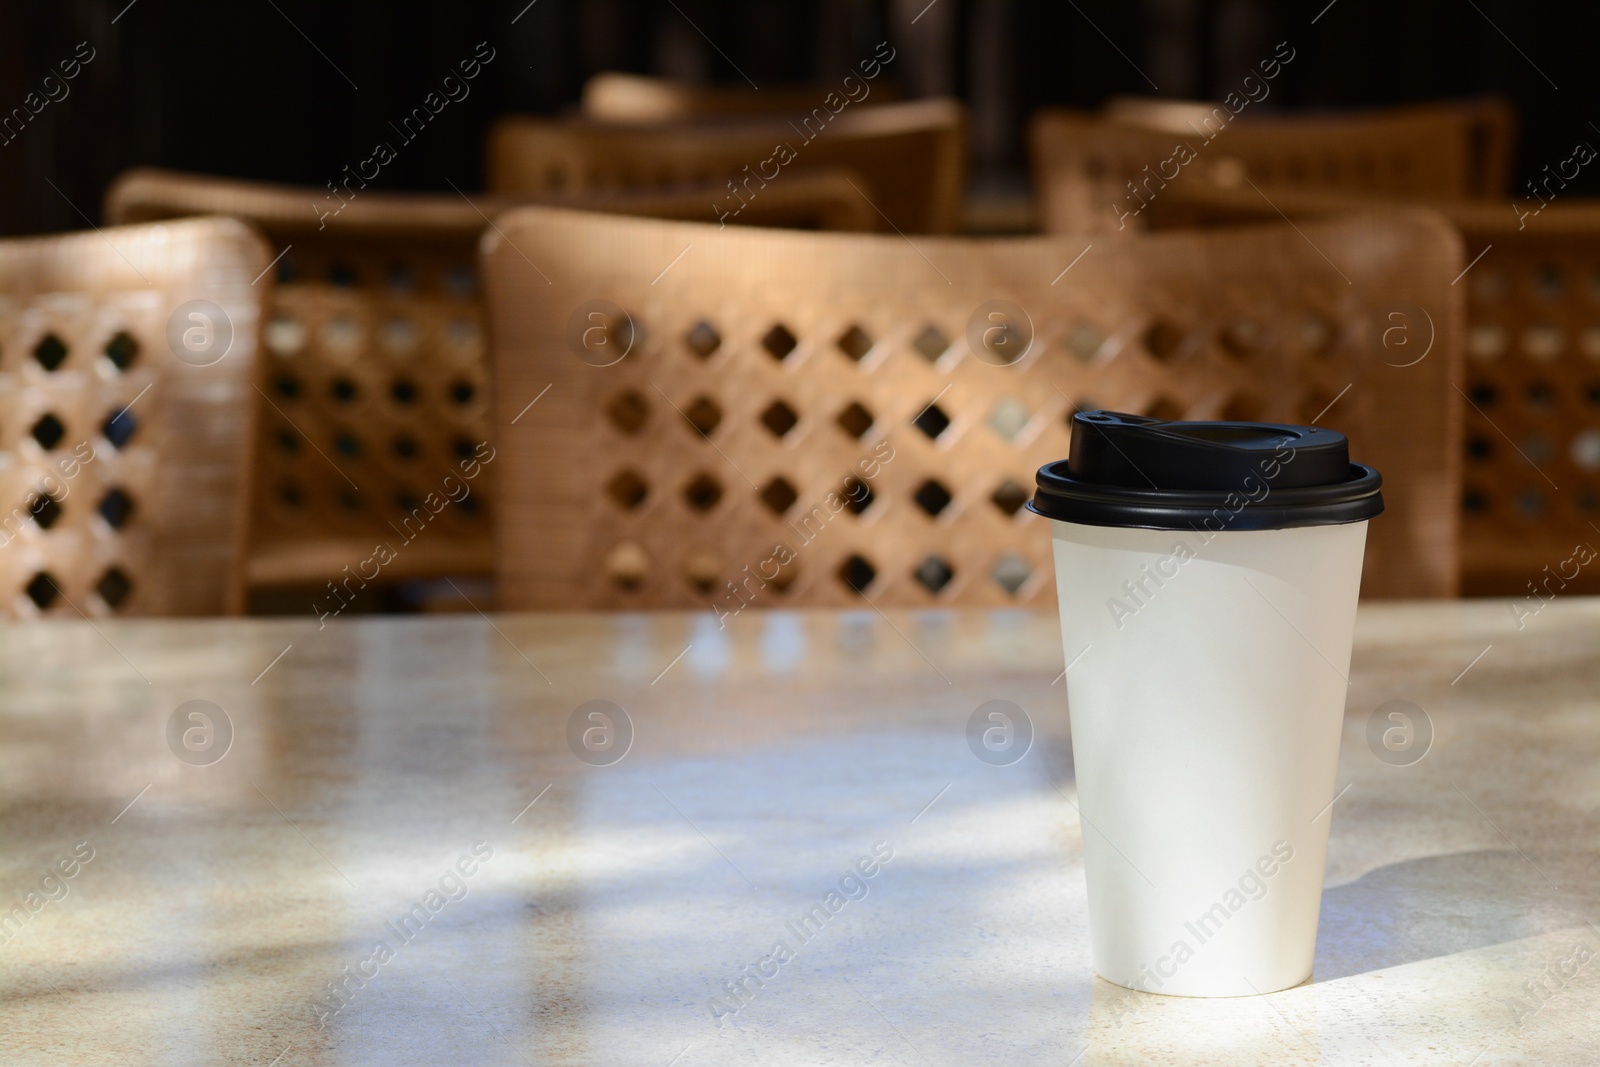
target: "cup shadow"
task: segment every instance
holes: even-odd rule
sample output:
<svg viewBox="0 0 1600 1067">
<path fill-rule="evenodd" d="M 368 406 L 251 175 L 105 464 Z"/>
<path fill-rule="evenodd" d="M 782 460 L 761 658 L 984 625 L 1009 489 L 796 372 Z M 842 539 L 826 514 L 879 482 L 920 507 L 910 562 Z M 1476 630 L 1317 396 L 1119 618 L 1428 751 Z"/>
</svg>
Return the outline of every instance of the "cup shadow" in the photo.
<svg viewBox="0 0 1600 1067">
<path fill-rule="evenodd" d="M 1375 868 L 1354 881 L 1324 890 L 1312 982 L 1323 982 L 1512 941 L 1583 923 L 1580 912 L 1513 849 L 1469 851 L 1414 859 Z"/>
</svg>

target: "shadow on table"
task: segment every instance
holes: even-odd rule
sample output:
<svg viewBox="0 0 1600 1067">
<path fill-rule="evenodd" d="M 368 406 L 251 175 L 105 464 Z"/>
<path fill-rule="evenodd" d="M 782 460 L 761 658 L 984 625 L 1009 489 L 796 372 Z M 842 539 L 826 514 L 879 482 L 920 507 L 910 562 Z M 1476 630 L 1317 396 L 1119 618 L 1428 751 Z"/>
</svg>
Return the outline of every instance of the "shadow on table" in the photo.
<svg viewBox="0 0 1600 1067">
<path fill-rule="evenodd" d="M 1512 849 L 1470 851 L 1409 860 L 1376 868 L 1352 882 L 1324 890 L 1313 981 L 1322 982 L 1508 942 L 1582 923 L 1575 901 L 1557 892 L 1529 862 Z M 1587 856 L 1583 868 L 1592 872 L 1597 861 Z M 1562 873 L 1547 867 L 1543 868 L 1560 881 Z"/>
</svg>

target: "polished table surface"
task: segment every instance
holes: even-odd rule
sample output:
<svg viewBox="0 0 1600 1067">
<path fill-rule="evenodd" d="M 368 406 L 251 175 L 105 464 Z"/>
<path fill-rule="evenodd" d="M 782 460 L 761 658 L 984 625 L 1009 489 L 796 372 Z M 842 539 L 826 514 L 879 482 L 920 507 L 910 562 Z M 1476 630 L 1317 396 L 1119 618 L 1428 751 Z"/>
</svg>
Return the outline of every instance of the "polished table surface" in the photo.
<svg viewBox="0 0 1600 1067">
<path fill-rule="evenodd" d="M 1596 1063 L 1600 1054 L 1600 678 L 1600 602 L 1571 599 L 1519 620 L 1505 602 L 1364 607 L 1359 618 L 1313 982 L 1269 997 L 1201 1001 L 1129 992 L 1093 977 L 1057 620 L 1029 613 L 743 613 L 721 632 L 708 616 L 474 616 L 329 621 L 113 622 L 4 627 L 0 660 L 0 1064 L 676 1064 Z M 988 700 L 1011 700 L 1032 719 L 1033 745 L 1009 766 L 980 761 L 967 742 L 968 717 Z M 1380 760 L 1366 733 L 1375 708 L 1408 700 L 1432 722 L 1432 745 Z M 633 727 L 586 718 L 591 700 L 613 701 Z M 829 917 L 802 942 L 794 924 L 819 903 Z M 743 980 L 748 994 L 738 1009 L 724 984 Z M 781 938 L 793 955 L 763 961 Z"/>
</svg>

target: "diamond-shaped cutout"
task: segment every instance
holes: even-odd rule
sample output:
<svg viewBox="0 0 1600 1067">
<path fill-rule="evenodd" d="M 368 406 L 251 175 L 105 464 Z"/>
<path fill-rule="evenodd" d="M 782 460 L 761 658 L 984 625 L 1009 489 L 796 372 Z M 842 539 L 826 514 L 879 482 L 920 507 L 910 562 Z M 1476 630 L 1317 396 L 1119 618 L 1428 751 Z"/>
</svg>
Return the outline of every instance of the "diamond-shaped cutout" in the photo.
<svg viewBox="0 0 1600 1067">
<path fill-rule="evenodd" d="M 1008 479 L 998 486 L 990 497 L 991 502 L 1000 510 L 1008 516 L 1015 516 L 1026 504 L 1030 498 L 1029 492 L 1015 481 Z"/>
<path fill-rule="evenodd" d="M 39 572 L 24 586 L 24 592 L 40 611 L 47 608 L 60 596 L 58 587 L 53 577 L 46 572 Z"/>
<path fill-rule="evenodd" d="M 690 585 L 701 594 L 709 594 L 715 587 L 721 575 L 722 567 L 721 558 L 715 553 L 707 551 L 698 551 L 690 554 L 684 561 L 684 575 Z"/>
<path fill-rule="evenodd" d="M 950 347 L 950 341 L 938 327 L 928 323 L 912 342 L 912 347 L 930 363 L 939 360 Z"/>
<path fill-rule="evenodd" d="M 63 364 L 68 354 L 67 346 L 52 332 L 40 340 L 33 350 L 34 359 L 47 371 L 54 372 Z"/>
<path fill-rule="evenodd" d="M 274 381 L 274 386 L 279 395 L 286 399 L 294 399 L 299 396 L 301 389 L 300 382 L 291 375 L 279 375 Z"/>
<path fill-rule="evenodd" d="M 1559 267 L 1551 263 L 1547 263 L 1540 266 L 1536 272 L 1533 281 L 1534 291 L 1541 297 L 1548 300 L 1559 300 L 1564 294 L 1566 286 L 1564 274 Z"/>
<path fill-rule="evenodd" d="M 47 451 L 55 448 L 65 435 L 66 429 L 63 423 L 53 413 L 46 413 L 34 423 L 29 432 L 38 444 Z"/>
<path fill-rule="evenodd" d="M 648 400 L 638 391 L 629 389 L 617 394 L 606 407 L 605 412 L 612 425 L 625 434 L 632 435 L 638 433 L 648 421 L 650 409 Z"/>
<path fill-rule="evenodd" d="M 1069 352 L 1081 363 L 1089 363 L 1097 355 L 1106 342 L 1106 336 L 1099 327 L 1090 322 L 1082 322 L 1067 332 L 1066 338 L 1062 338 Z"/>
<path fill-rule="evenodd" d="M 995 433 L 1008 442 L 1014 442 L 1024 431 L 1032 418 L 1032 413 L 1025 404 L 1013 397 L 1004 397 L 997 402 L 988 414 L 987 423 Z"/>
<path fill-rule="evenodd" d="M 1560 328 L 1552 325 L 1541 325 L 1528 328 L 1522 334 L 1520 345 L 1524 353 L 1533 358 L 1542 361 L 1547 361 L 1558 357 L 1566 346 L 1566 335 Z"/>
<path fill-rule="evenodd" d="M 695 324 L 685 336 L 684 340 L 689 350 L 702 359 L 708 359 L 717 351 L 721 344 L 721 338 L 717 331 L 707 322 L 703 320 Z"/>
<path fill-rule="evenodd" d="M 1259 397 L 1249 394 L 1236 394 L 1229 397 L 1220 414 L 1221 420 L 1249 422 L 1258 420 L 1264 408 L 1264 403 Z"/>
<path fill-rule="evenodd" d="M 1218 339 L 1224 351 L 1235 358 L 1244 359 L 1256 354 L 1261 348 L 1264 340 L 1264 330 L 1258 323 L 1251 319 L 1240 316 L 1232 319 L 1219 331 Z"/>
<path fill-rule="evenodd" d="M 761 341 L 762 347 L 777 360 L 781 361 L 787 358 L 795 349 L 798 345 L 798 340 L 787 327 L 780 323 L 773 326 L 763 337 Z"/>
<path fill-rule="evenodd" d="M 103 495 L 96 510 L 112 529 L 121 529 L 131 517 L 134 509 L 133 500 L 122 489 L 113 487 Z"/>
<path fill-rule="evenodd" d="M 774 401 L 762 412 L 760 419 L 767 429 L 780 439 L 786 436 L 799 422 L 799 414 L 784 401 L 780 399 Z"/>
<path fill-rule="evenodd" d="M 990 572 L 992 579 L 1010 594 L 1016 596 L 1032 575 L 1032 569 L 1025 559 L 1015 553 L 1008 552 L 1001 555 Z"/>
<path fill-rule="evenodd" d="M 685 416 L 693 427 L 703 436 L 709 436 L 722 421 L 723 413 L 719 405 L 709 397 L 699 396 L 685 409 Z"/>
<path fill-rule="evenodd" d="M 1088 363 L 1097 356 L 1106 340 L 1105 334 L 1093 323 L 1083 322 L 1072 328 L 1064 337 L 1064 342 L 1068 351 L 1081 362 Z"/>
<path fill-rule="evenodd" d="M 845 506 L 853 515 L 860 516 L 870 508 L 876 499 L 875 494 L 868 481 L 852 475 L 845 480 L 839 491 Z"/>
<path fill-rule="evenodd" d="M 281 313 L 275 315 L 268 321 L 264 330 L 264 341 L 267 348 L 277 356 L 287 358 L 297 353 L 305 346 L 307 339 L 307 331 L 305 325 L 300 321 L 287 314 Z"/>
<path fill-rule="evenodd" d="M 358 280 L 356 269 L 352 265 L 342 262 L 333 262 L 328 269 L 328 280 L 331 285 L 338 288 L 353 288 L 357 286 Z"/>
<path fill-rule="evenodd" d="M 137 357 L 139 349 L 138 343 L 127 331 L 119 331 L 106 344 L 104 352 L 107 358 L 118 371 L 126 371 L 134 362 Z"/>
<path fill-rule="evenodd" d="M 913 495 L 914 502 L 930 517 L 938 517 L 949 505 L 953 498 L 948 489 L 936 479 L 931 478 L 922 482 Z"/>
<path fill-rule="evenodd" d="M 696 511 L 707 512 L 714 508 L 723 496 L 723 489 L 719 482 L 709 474 L 699 473 L 685 485 L 683 492 L 686 503 Z"/>
<path fill-rule="evenodd" d="M 1158 319 L 1149 326 L 1143 337 L 1144 348 L 1154 358 L 1163 362 L 1173 359 L 1178 353 L 1185 336 L 1184 331 L 1174 323 L 1164 319 Z"/>
<path fill-rule="evenodd" d="M 1466 349 L 1468 354 L 1476 359 L 1486 361 L 1498 358 L 1505 350 L 1507 343 L 1507 335 L 1505 330 L 1499 326 L 1486 324 L 1475 324 L 1470 327 L 1467 334 Z"/>
<path fill-rule="evenodd" d="M 769 510 L 780 517 L 798 500 L 798 492 L 790 482 L 780 475 L 773 478 L 760 490 L 760 498 Z"/>
<path fill-rule="evenodd" d="M 126 409 L 120 409 L 109 414 L 101 427 L 102 434 L 113 447 L 122 450 L 135 433 L 140 425 L 135 415 Z"/>
<path fill-rule="evenodd" d="M 334 379 L 330 384 L 329 388 L 330 396 L 339 403 L 349 403 L 354 401 L 358 394 L 358 389 L 355 383 L 348 378 L 341 376 Z"/>
<path fill-rule="evenodd" d="M 448 394 L 451 401 L 458 405 L 465 405 L 471 402 L 476 393 L 476 388 L 472 383 L 464 379 L 458 379 L 449 385 Z"/>
<path fill-rule="evenodd" d="M 94 586 L 95 591 L 109 607 L 116 609 L 124 602 L 132 591 L 132 582 L 119 568 L 112 567 L 107 569 Z"/>
<path fill-rule="evenodd" d="M 55 497 L 47 493 L 38 493 L 29 502 L 28 509 L 34 521 L 40 528 L 48 530 L 59 520 L 63 512 L 62 507 Z"/>
<path fill-rule="evenodd" d="M 626 511 L 631 511 L 642 505 L 649 493 L 649 485 L 640 475 L 630 469 L 624 469 L 613 476 L 606 486 L 607 493 L 617 505 Z"/>
<path fill-rule="evenodd" d="M 943 559 L 936 555 L 928 555 L 913 571 L 914 579 L 931 593 L 937 595 L 950 583 L 954 576 L 953 568 Z"/>
<path fill-rule="evenodd" d="M 1168 421 L 1181 419 L 1184 410 L 1175 400 L 1163 394 L 1158 396 L 1146 405 L 1141 413 L 1149 417 Z"/>
<path fill-rule="evenodd" d="M 911 422 L 930 439 L 937 440 L 948 428 L 951 422 L 949 416 L 935 403 L 928 403 Z"/>
<path fill-rule="evenodd" d="M 869 561 L 859 554 L 852 554 L 843 562 L 837 573 L 841 581 L 858 594 L 864 593 L 876 579 L 877 571 Z"/>
<path fill-rule="evenodd" d="M 859 362 L 869 353 L 873 346 L 873 339 L 858 325 L 853 324 L 837 339 L 836 344 L 842 352 L 854 361 Z"/>
<path fill-rule="evenodd" d="M 411 380 L 404 378 L 397 378 L 391 383 L 390 394 L 397 404 L 408 405 L 414 403 L 417 397 L 417 387 Z"/>
<path fill-rule="evenodd" d="M 839 412 L 836 418 L 836 424 L 847 434 L 853 438 L 860 439 L 870 430 L 875 420 L 872 412 L 858 402 L 852 402 Z"/>
</svg>

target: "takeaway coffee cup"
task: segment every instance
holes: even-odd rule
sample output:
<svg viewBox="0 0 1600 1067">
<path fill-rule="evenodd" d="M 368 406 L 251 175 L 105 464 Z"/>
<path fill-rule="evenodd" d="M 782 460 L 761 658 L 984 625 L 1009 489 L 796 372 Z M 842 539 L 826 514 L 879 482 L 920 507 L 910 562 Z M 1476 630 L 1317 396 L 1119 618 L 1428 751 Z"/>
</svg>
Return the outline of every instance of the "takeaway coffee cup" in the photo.
<svg viewBox="0 0 1600 1067">
<path fill-rule="evenodd" d="M 1233 422 L 1172 422 L 1095 410 L 1073 416 L 1070 458 L 1041 467 L 1030 509 L 1051 519 L 1086 875 L 1094 970 L 1109 981 L 1149 992 L 1191 996 L 1245 996 L 1293 987 L 1311 976 L 1366 523 L 1383 509 L 1378 471 L 1350 461 L 1345 436 L 1325 428 Z"/>
</svg>

